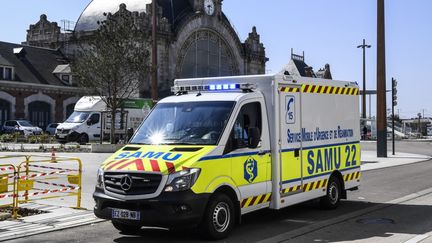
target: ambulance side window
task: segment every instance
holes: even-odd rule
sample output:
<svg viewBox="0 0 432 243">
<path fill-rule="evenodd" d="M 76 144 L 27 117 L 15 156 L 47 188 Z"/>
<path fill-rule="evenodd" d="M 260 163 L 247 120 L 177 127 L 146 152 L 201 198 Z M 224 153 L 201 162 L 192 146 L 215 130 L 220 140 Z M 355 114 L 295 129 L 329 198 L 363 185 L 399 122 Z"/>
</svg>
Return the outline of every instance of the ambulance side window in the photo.
<svg viewBox="0 0 432 243">
<path fill-rule="evenodd" d="M 262 124 L 261 107 L 259 102 L 252 102 L 254 103 L 249 103 L 243 106 L 240 111 L 236 119 L 226 146 L 225 150 L 225 154 L 240 148 L 244 148 L 248 147 L 248 129 L 254 127 L 258 128 L 261 132 L 262 128 Z"/>
</svg>

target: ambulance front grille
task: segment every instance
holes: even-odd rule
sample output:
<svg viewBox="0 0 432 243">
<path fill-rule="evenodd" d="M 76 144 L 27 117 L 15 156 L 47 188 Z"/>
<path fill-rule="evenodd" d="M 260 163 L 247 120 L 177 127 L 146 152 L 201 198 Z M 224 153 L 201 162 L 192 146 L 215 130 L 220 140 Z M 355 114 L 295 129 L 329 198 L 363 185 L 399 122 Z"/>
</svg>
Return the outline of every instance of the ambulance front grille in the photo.
<svg viewBox="0 0 432 243">
<path fill-rule="evenodd" d="M 140 195 L 151 194 L 156 192 L 160 184 L 162 179 L 162 175 L 158 174 L 139 173 L 127 172 L 104 172 L 104 181 L 105 189 L 110 192 L 121 195 Z M 131 179 L 130 187 L 126 184 L 130 183 L 125 183 L 126 177 Z M 124 185 L 122 187 L 122 181 Z"/>
</svg>

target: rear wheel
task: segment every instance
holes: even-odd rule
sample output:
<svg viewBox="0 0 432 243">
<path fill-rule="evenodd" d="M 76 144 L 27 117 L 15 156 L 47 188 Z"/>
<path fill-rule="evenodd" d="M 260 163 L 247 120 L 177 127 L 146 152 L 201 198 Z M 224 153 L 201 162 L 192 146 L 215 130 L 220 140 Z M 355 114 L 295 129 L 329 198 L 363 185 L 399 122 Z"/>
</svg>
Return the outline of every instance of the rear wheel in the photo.
<svg viewBox="0 0 432 243">
<path fill-rule="evenodd" d="M 134 235 L 138 234 L 138 233 L 141 228 L 141 226 L 137 225 L 131 225 L 122 223 L 118 221 L 112 220 L 112 223 L 114 227 L 122 233 L 130 235 Z"/>
<path fill-rule="evenodd" d="M 235 221 L 234 205 L 231 199 L 227 195 L 223 194 L 217 194 L 211 198 L 206 209 L 202 223 L 199 226 L 199 230 L 201 234 L 204 238 L 216 240 L 226 238 L 233 228 Z"/>
<path fill-rule="evenodd" d="M 324 209 L 335 209 L 339 205 L 342 193 L 340 181 L 334 176 L 331 176 L 328 183 L 326 193 L 326 195 L 320 199 L 320 206 Z"/>
</svg>

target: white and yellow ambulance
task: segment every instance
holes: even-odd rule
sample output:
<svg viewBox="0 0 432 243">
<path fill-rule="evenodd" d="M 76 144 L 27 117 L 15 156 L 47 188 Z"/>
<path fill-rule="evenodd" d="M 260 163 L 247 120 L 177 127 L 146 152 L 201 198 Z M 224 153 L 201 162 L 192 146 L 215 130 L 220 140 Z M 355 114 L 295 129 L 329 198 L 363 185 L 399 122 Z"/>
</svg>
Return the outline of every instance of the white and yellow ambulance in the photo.
<svg viewBox="0 0 432 243">
<path fill-rule="evenodd" d="M 172 227 L 190 225 L 197 225 L 203 234 L 214 239 L 226 237 L 243 215 L 264 208 L 279 209 L 319 197 L 322 207 L 336 208 L 341 198 L 346 198 L 346 191 L 358 189 L 360 179 L 359 89 L 357 83 L 311 78 L 304 78 L 281 75 L 261 75 L 213 78 L 176 80 L 173 89 L 175 95 L 161 100 L 146 118 L 128 145 L 117 152 L 104 162 L 99 171 L 94 197 L 96 204 L 94 211 L 98 217 L 111 220 L 116 228 L 126 233 L 135 233 L 143 226 Z"/>
</svg>

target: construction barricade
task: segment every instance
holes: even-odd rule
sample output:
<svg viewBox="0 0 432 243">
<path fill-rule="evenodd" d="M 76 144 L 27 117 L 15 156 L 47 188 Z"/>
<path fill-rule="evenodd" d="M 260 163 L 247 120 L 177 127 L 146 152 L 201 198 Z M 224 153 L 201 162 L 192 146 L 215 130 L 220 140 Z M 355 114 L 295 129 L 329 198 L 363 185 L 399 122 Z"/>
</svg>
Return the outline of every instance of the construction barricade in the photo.
<svg viewBox="0 0 432 243">
<path fill-rule="evenodd" d="M 16 174 L 17 174 L 15 165 L 10 164 L 0 164 L 0 208 L 11 208 L 11 213 L 13 218 L 17 218 L 16 192 Z"/>
<path fill-rule="evenodd" d="M 82 163 L 80 159 L 76 158 L 46 156 L 32 155 L 30 156 L 6 156 L 0 157 L 0 162 L 3 160 L 10 160 L 14 163 L 0 165 L 0 195 L 0 207 L 11 207 L 13 212 L 13 217 L 17 218 L 17 211 L 20 204 L 32 201 L 37 201 L 54 199 L 68 197 L 76 197 L 76 203 L 65 203 L 67 200 L 61 202 L 66 204 L 60 206 L 69 206 L 75 208 L 81 208 L 82 174 Z"/>
</svg>

